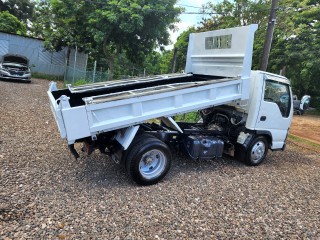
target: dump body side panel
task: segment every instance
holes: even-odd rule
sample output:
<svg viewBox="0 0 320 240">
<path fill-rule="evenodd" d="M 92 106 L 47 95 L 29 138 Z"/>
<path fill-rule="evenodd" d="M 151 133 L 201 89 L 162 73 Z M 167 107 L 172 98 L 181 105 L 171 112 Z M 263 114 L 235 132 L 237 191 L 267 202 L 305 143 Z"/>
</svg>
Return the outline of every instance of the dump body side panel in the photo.
<svg viewBox="0 0 320 240">
<path fill-rule="evenodd" d="M 144 96 L 94 104 L 87 104 L 86 106 L 91 133 L 95 133 L 114 130 L 140 123 L 149 119 L 175 115 L 181 113 L 188 112 L 226 103 L 241 98 L 241 80 L 233 80 L 220 83 L 180 90 Z"/>
</svg>

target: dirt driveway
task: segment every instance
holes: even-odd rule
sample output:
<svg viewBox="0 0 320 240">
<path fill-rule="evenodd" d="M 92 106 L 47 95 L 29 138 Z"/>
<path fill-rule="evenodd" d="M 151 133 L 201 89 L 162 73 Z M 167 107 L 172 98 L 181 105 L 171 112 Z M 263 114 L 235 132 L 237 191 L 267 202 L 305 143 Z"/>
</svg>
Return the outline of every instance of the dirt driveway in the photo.
<svg viewBox="0 0 320 240">
<path fill-rule="evenodd" d="M 290 133 L 299 137 L 310 140 L 313 142 L 320 144 L 320 116 L 315 115 L 311 115 L 307 113 L 306 114 L 301 116 L 297 115 L 294 115 L 292 123 L 290 129 Z"/>
</svg>

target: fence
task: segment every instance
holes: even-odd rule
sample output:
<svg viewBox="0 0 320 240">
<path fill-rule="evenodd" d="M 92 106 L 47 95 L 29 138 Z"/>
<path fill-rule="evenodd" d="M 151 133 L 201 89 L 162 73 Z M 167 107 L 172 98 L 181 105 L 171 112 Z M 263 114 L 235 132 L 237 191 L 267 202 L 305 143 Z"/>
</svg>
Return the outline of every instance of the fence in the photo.
<svg viewBox="0 0 320 240">
<path fill-rule="evenodd" d="M 88 83 L 98 82 L 102 82 L 107 81 L 112 79 L 111 75 L 107 72 L 91 71 L 86 71 L 80 70 L 76 68 L 70 67 L 66 67 L 66 69 L 64 79 L 65 84 L 80 85 Z"/>
<path fill-rule="evenodd" d="M 85 71 L 75 68 L 68 66 L 70 67 L 66 67 L 65 73 L 64 76 L 64 80 L 65 84 L 80 85 L 97 82 L 103 82 L 114 79 L 112 74 L 109 74 L 108 71 L 102 72 L 104 71 L 95 71 L 95 69 L 91 71 Z M 142 69 L 141 73 L 137 71 L 135 72 L 136 76 L 126 75 L 120 75 L 116 76 L 116 79 L 130 79 L 138 77 L 143 77 L 147 75 L 146 71 Z"/>
</svg>

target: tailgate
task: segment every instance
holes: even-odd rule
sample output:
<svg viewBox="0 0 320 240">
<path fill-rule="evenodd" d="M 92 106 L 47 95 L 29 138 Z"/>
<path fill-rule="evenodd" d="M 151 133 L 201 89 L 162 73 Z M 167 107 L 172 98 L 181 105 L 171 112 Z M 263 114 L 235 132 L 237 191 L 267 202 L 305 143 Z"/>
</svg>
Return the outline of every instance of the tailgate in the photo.
<svg viewBox="0 0 320 240">
<path fill-rule="evenodd" d="M 247 26 L 197 33 L 190 34 L 187 56 L 187 60 L 185 72 L 188 73 L 227 77 L 240 77 L 244 79 L 250 77 L 251 69 L 252 55 L 254 39 L 254 33 L 259 25 L 253 24 Z"/>
</svg>

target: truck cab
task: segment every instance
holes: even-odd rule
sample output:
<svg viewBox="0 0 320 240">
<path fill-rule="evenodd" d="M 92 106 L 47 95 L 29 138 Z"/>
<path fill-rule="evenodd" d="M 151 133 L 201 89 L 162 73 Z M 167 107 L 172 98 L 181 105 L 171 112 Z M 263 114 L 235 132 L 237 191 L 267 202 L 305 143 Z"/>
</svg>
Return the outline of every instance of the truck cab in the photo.
<svg viewBox="0 0 320 240">
<path fill-rule="evenodd" d="M 250 96 L 247 110 L 245 107 L 245 111 L 248 112 L 248 119 L 246 123 L 246 129 L 254 130 L 259 134 L 265 134 L 270 141 L 270 149 L 274 150 L 283 149 L 285 145 L 285 141 L 287 136 L 292 119 L 293 112 L 292 95 L 290 84 L 290 81 L 285 77 L 265 72 L 257 71 L 252 71 L 252 84 L 250 90 Z"/>
<path fill-rule="evenodd" d="M 247 116 L 244 131 L 240 132 L 237 140 L 235 153 L 237 157 L 245 162 L 249 165 L 259 165 L 264 159 L 267 153 L 267 149 L 276 150 L 284 150 L 293 114 L 292 93 L 289 79 L 282 76 L 260 71 L 252 71 L 251 76 L 250 95 L 248 102 L 245 106 L 236 106 L 239 112 L 243 111 Z"/>
<path fill-rule="evenodd" d="M 284 150 L 293 113 L 292 94 L 289 80 L 282 76 L 260 71 L 252 71 L 251 76 L 249 98 L 245 101 L 238 101 L 215 107 L 201 110 L 201 115 L 203 119 L 203 123 L 208 126 L 214 124 L 220 127 L 221 131 L 225 132 L 231 147 L 233 154 L 237 159 L 242 161 L 249 165 L 253 166 L 261 164 L 266 156 L 268 149 L 274 150 Z"/>
</svg>

